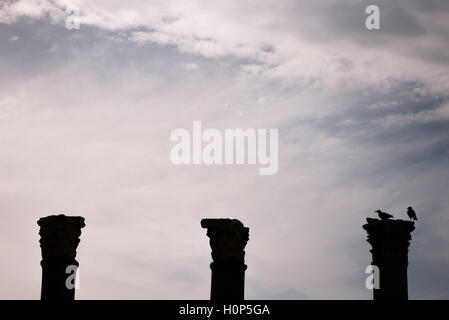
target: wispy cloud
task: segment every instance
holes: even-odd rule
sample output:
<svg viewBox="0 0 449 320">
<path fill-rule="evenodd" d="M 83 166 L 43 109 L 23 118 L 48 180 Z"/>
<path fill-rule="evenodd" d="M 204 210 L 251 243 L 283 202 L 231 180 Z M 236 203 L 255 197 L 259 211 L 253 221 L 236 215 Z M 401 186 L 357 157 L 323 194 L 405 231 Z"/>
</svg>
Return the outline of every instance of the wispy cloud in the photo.
<svg viewBox="0 0 449 320">
<path fill-rule="evenodd" d="M 240 3 L 231 2 L 227 3 L 192 1 L 188 5 L 173 1 L 135 1 L 132 7 L 108 2 L 34 0 L 30 1 L 6 2 L 0 11 L 3 22 L 12 23 L 22 16 L 34 19 L 49 17 L 53 23 L 63 26 L 64 10 L 69 4 L 78 6 L 81 12 L 80 23 L 86 26 L 93 26 L 112 32 L 126 31 L 130 40 L 140 43 L 149 42 L 161 45 L 171 45 L 183 52 L 193 53 L 209 58 L 220 58 L 229 56 L 254 62 L 241 62 L 252 70 L 258 65 L 257 70 L 265 76 L 296 81 L 302 80 L 305 84 L 387 86 L 393 81 L 420 81 L 428 85 L 430 90 L 447 91 L 449 83 L 447 71 L 441 71 L 449 58 L 438 53 L 449 51 L 445 40 L 449 31 L 445 22 L 448 18 L 447 12 L 422 11 L 418 1 L 389 7 L 388 2 L 381 3 L 384 22 L 382 31 L 369 33 L 364 27 L 364 7 L 360 4 L 352 6 L 334 1 L 327 1 L 322 4 L 308 5 L 310 13 L 305 18 L 301 11 L 304 7 L 294 1 L 276 2 L 247 1 Z M 430 8 L 446 7 L 442 2 L 429 3 Z M 407 43 L 397 42 L 394 38 L 407 38 Z M 440 64 L 434 59 L 439 55 Z"/>
<path fill-rule="evenodd" d="M 366 216 L 379 207 L 404 218 L 407 205 L 415 206 L 419 219 L 410 250 L 410 278 L 411 298 L 447 297 L 447 260 L 442 253 L 449 243 L 447 234 L 449 131 L 447 48 L 447 3 L 438 1 L 418 1 L 380 2 L 383 30 L 370 32 L 365 29 L 363 3 L 275 1 L 134 1 L 125 4 L 113 1 L 21 1 L 2 1 L 0 11 L 0 79 L 0 151 L 0 207 L 3 221 L 0 227 L 0 246 L 10 262 L 1 266 L 1 298 L 38 298 L 40 281 L 37 218 L 61 212 L 87 217 L 77 257 L 81 265 L 81 287 L 78 298 L 208 298 L 210 251 L 207 238 L 198 221 L 205 217 L 236 217 L 251 228 L 247 251 L 247 298 L 370 298 L 371 292 L 365 289 L 365 267 L 371 260 L 362 225 Z M 200 120 L 206 128 L 279 128 L 279 172 L 266 180 L 246 166 L 196 166 L 174 167 L 169 160 L 169 133 L 176 128 L 190 128 L 193 120 Z M 79 6 L 81 30 L 66 30 L 64 20 L 66 5 Z"/>
</svg>

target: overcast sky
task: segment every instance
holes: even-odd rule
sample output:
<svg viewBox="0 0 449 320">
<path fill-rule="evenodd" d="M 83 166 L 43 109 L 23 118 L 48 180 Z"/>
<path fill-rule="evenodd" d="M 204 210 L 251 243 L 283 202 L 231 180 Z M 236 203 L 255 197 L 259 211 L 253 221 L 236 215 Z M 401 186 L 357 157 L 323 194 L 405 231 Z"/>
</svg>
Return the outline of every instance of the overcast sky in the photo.
<svg viewBox="0 0 449 320">
<path fill-rule="evenodd" d="M 251 231 L 246 250 L 246 299 L 371 299 L 373 293 L 365 288 L 365 269 L 372 261 L 362 224 L 378 208 L 406 220 L 405 207 L 414 206 L 418 216 L 409 254 L 409 295 L 411 299 L 449 299 L 449 1 L 349 1 L 237 0 L 220 1 L 138 0 L 132 1 L 104 0 L 4 0 L 0 2 L 0 223 L 0 299 L 39 299 L 41 278 L 38 218 L 54 214 L 80 215 L 86 219 L 77 255 L 81 276 L 77 299 L 209 299 L 211 253 L 205 230 L 200 227 L 202 217 L 238 217 Z M 170 161 L 170 132 L 178 127 L 192 131 L 192 120 L 200 120 L 204 128 L 279 128 L 279 171 L 273 176 L 259 176 L 257 165 L 174 166 Z M 370 4 L 379 5 L 381 30 L 365 29 L 365 7 Z M 80 29 L 68 30 L 65 25 L 65 10 L 69 4 L 80 8 Z"/>
</svg>

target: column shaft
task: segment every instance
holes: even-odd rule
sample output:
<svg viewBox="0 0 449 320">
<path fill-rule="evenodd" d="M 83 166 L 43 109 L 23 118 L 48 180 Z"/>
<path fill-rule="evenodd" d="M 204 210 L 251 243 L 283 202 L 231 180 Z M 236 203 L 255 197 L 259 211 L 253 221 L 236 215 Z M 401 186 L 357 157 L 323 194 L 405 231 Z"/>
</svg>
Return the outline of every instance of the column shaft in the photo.
<svg viewBox="0 0 449 320">
<path fill-rule="evenodd" d="M 373 300 L 408 300 L 407 272 L 408 262 L 408 248 L 410 244 L 411 237 L 411 233 L 414 229 L 414 222 L 399 220 L 382 220 L 367 218 L 367 222 L 363 227 L 368 233 L 368 241 L 372 247 L 372 265 L 377 266 L 379 271 L 379 288 L 374 287 L 373 294 Z"/>
<path fill-rule="evenodd" d="M 43 217 L 38 222 L 40 229 L 39 233 L 41 237 L 40 242 L 42 257 L 41 265 L 42 269 L 42 277 L 41 300 L 74 300 L 75 294 L 75 277 L 74 273 L 79 265 L 75 258 L 81 230 L 85 226 L 83 217 L 70 217 L 63 215 Z"/>
</svg>

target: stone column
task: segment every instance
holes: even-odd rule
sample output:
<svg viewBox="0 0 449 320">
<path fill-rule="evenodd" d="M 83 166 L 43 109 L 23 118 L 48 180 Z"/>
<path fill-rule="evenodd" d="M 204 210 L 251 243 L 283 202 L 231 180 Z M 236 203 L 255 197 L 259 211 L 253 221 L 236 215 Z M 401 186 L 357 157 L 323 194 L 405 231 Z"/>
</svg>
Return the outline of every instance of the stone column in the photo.
<svg viewBox="0 0 449 320">
<path fill-rule="evenodd" d="M 410 244 L 411 237 L 411 233 L 414 229 L 414 222 L 401 220 L 383 220 L 367 218 L 367 224 L 363 225 L 368 234 L 368 241 L 372 247 L 372 265 L 377 266 L 379 271 L 379 279 L 380 289 L 373 288 L 373 300 L 408 300 L 407 272 L 408 262 L 408 248 Z"/>
<path fill-rule="evenodd" d="M 210 266 L 212 272 L 211 285 L 211 300 L 244 300 L 244 279 L 245 271 L 247 267 L 244 262 L 244 257 L 245 253 L 244 249 L 249 238 L 249 228 L 245 227 L 239 220 L 233 219 L 202 219 L 201 224 L 202 228 L 207 228 L 207 235 L 210 239 L 210 244 L 212 251 L 212 262 Z"/>
<path fill-rule="evenodd" d="M 77 247 L 80 241 L 81 229 L 85 226 L 84 219 L 85 218 L 61 215 L 53 215 L 39 219 L 38 224 L 40 227 L 40 244 L 42 256 L 41 267 L 42 265 L 42 277 L 41 300 L 74 300 L 75 290 L 74 286 L 67 286 L 66 281 L 73 284 L 75 280 L 73 276 L 75 270 L 79 265 L 75 258 Z M 72 281 L 67 280 L 72 274 Z"/>
</svg>

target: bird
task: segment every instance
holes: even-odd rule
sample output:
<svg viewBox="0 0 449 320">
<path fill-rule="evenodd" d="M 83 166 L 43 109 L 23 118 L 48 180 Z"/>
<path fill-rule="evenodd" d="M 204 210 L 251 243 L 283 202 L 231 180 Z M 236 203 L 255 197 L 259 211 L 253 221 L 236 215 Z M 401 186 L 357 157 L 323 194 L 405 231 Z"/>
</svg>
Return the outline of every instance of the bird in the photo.
<svg viewBox="0 0 449 320">
<path fill-rule="evenodd" d="M 416 212 L 415 212 L 413 208 L 409 206 L 407 209 L 407 214 L 410 218 L 412 220 L 417 220 Z"/>
<path fill-rule="evenodd" d="M 381 210 L 377 210 L 373 212 L 379 213 L 378 214 L 379 218 L 382 220 L 386 220 L 390 218 L 393 218 L 393 215 L 390 214 L 382 211 Z"/>
</svg>

